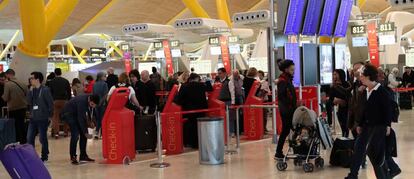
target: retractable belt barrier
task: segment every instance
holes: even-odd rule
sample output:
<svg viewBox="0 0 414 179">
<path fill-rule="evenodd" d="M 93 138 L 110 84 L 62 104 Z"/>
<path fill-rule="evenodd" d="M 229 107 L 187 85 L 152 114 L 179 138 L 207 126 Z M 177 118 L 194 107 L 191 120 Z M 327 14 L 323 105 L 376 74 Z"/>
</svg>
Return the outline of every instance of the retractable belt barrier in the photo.
<svg viewBox="0 0 414 179">
<path fill-rule="evenodd" d="M 173 100 L 176 95 L 178 91 L 178 87 L 176 84 L 172 89 L 168 97 L 167 102 L 162 113 L 160 114 L 161 118 L 162 128 L 162 142 L 167 155 L 181 154 L 184 150 L 183 137 L 183 123 L 184 121 L 182 115 L 186 114 L 201 113 L 205 113 L 211 117 L 221 117 L 226 120 L 225 104 L 221 101 L 217 99 L 219 95 L 221 88 L 221 84 L 215 84 L 213 87 L 213 92 L 211 92 L 208 98 L 208 104 L 209 108 L 205 109 L 186 111 L 182 111 L 181 107 L 175 104 Z M 227 133 L 226 128 L 227 126 L 226 121 L 224 124 L 224 128 L 225 136 Z M 226 136 L 225 140 L 228 138 Z"/>
<path fill-rule="evenodd" d="M 410 87 L 412 88 L 394 88 L 393 91 L 400 93 L 414 91 L 414 87 Z"/>
</svg>

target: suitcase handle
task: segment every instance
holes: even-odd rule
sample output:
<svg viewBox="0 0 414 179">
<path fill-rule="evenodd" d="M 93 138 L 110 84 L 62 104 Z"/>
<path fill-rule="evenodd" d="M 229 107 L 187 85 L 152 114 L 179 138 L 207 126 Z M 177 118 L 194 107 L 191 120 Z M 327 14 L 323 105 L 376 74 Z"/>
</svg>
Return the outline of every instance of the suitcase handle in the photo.
<svg viewBox="0 0 414 179">
<path fill-rule="evenodd" d="M 16 142 L 18 143 L 12 143 L 5 146 L 4 149 L 5 150 L 9 148 L 15 147 L 16 145 L 20 145 L 20 142 Z"/>
</svg>

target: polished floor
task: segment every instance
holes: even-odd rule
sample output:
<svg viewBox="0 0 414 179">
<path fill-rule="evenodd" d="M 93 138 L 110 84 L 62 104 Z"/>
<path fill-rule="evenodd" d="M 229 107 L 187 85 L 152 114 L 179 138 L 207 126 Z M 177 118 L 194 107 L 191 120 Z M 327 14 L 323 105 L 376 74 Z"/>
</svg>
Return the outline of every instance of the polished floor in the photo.
<svg viewBox="0 0 414 179">
<path fill-rule="evenodd" d="M 325 179 L 336 179 L 342 178 L 347 174 L 348 169 L 329 166 L 329 151 L 323 151 L 326 165 L 324 169 L 317 169 L 312 173 L 305 173 L 302 168 L 293 166 L 293 162 L 289 161 L 287 171 L 281 172 L 277 171 L 275 167 L 275 163 L 272 157 L 274 154 L 274 145 L 272 145 L 270 139 L 243 143 L 238 154 L 230 155 L 226 155 L 225 161 L 225 165 L 212 166 L 200 165 L 198 162 L 198 152 L 194 151 L 175 156 L 167 156 L 164 160 L 172 165 L 168 168 L 164 169 L 158 169 L 150 168 L 150 164 L 155 162 L 155 154 L 138 154 L 138 160 L 128 165 L 109 165 L 99 164 L 99 162 L 77 166 L 71 165 L 68 160 L 68 139 L 60 139 L 58 140 L 50 139 L 50 161 L 45 164 L 53 177 L 57 179 L 127 179 L 131 178 L 142 179 L 225 179 L 229 178 L 240 179 Z M 401 112 L 400 123 L 393 125 L 397 132 L 399 157 L 396 159 L 403 171 L 397 178 L 405 179 L 414 178 L 414 172 L 414 136 L 412 129 L 414 126 L 414 110 Z M 91 140 L 88 144 L 88 151 L 91 157 L 101 160 L 101 141 L 95 141 Z M 375 179 L 371 165 L 366 170 L 361 170 L 360 179 Z M 0 167 L 0 179 L 5 179 L 10 178 L 2 167 Z"/>
</svg>

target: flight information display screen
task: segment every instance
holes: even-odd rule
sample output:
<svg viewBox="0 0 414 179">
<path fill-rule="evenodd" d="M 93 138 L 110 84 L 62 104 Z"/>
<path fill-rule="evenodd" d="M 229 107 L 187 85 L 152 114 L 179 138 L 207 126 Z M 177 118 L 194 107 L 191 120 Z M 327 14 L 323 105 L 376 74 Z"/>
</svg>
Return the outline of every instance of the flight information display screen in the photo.
<svg viewBox="0 0 414 179">
<path fill-rule="evenodd" d="M 341 2 L 337 20 L 335 28 L 334 36 L 337 37 L 345 37 L 346 35 L 348 24 L 351 12 L 353 5 L 353 0 L 341 0 Z"/>
<path fill-rule="evenodd" d="M 318 67 L 318 45 L 314 44 L 303 44 L 302 50 L 303 54 L 303 58 L 302 67 L 303 75 L 302 77 L 303 85 L 306 86 L 316 85 L 318 82 L 318 75 L 317 71 Z"/>
<path fill-rule="evenodd" d="M 285 59 L 292 60 L 295 64 L 295 69 L 293 83 L 295 87 L 299 87 L 300 86 L 301 78 L 301 63 L 300 56 L 301 58 L 300 52 L 300 48 L 298 43 L 286 43 L 285 46 L 284 50 L 285 52 Z"/>
<path fill-rule="evenodd" d="M 285 35 L 296 35 L 300 33 L 304 16 L 305 11 L 305 7 L 307 3 L 307 0 L 290 0 L 289 4 L 288 11 L 286 18 L 285 28 L 284 31 Z"/>
<path fill-rule="evenodd" d="M 335 24 L 337 17 L 338 12 L 340 3 L 340 0 L 326 0 L 324 6 L 323 13 L 320 26 L 319 33 L 320 36 L 332 36 L 333 34 Z"/>
<path fill-rule="evenodd" d="M 319 28 L 321 18 L 322 14 L 322 11 L 324 3 L 325 0 L 309 0 L 308 3 L 305 17 L 303 27 L 302 34 L 311 36 L 316 35 Z"/>
<path fill-rule="evenodd" d="M 320 84 L 323 85 L 330 84 L 332 83 L 333 71 L 333 50 L 331 45 L 329 44 L 321 44 L 319 48 L 319 58 Z"/>
</svg>

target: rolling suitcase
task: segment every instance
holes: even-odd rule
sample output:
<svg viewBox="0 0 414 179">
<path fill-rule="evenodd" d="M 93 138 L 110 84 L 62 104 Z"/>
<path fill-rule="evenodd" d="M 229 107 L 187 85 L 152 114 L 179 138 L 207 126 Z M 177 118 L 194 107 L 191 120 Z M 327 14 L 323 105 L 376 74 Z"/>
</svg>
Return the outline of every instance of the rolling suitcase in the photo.
<svg viewBox="0 0 414 179">
<path fill-rule="evenodd" d="M 16 145 L 12 144 L 7 146 L 4 150 L 0 152 L 0 159 L 3 165 L 9 174 L 13 179 L 52 179 L 47 169 L 37 154 L 35 150 L 32 146 L 28 144 L 22 145 Z"/>
<path fill-rule="evenodd" d="M 157 144 L 157 133 L 156 120 L 155 115 L 136 115 L 135 118 L 135 146 L 137 151 L 140 152 L 154 152 Z"/>
<path fill-rule="evenodd" d="M 2 118 L 1 118 L 0 119 L 0 151 L 3 150 L 6 145 L 17 142 L 16 141 L 15 122 L 14 119 Z"/>
</svg>

